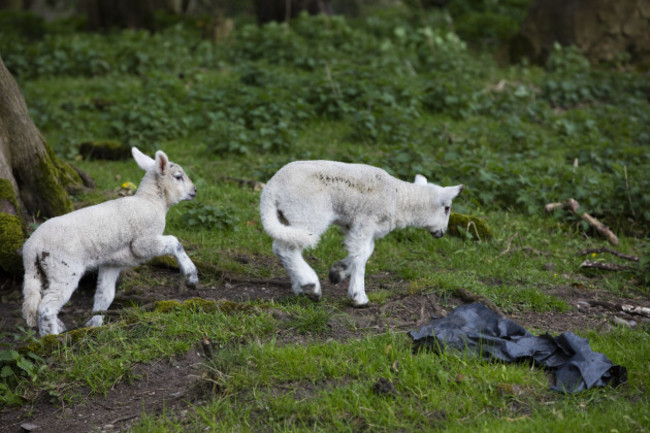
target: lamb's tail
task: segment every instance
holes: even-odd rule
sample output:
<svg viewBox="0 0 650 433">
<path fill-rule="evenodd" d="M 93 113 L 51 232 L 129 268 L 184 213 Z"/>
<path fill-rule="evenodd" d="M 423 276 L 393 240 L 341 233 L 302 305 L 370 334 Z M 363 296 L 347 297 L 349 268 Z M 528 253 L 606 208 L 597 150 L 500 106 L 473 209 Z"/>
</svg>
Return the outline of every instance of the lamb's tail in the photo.
<svg viewBox="0 0 650 433">
<path fill-rule="evenodd" d="M 316 246 L 319 240 L 319 235 L 311 233 L 305 229 L 291 226 L 277 206 L 276 201 L 269 192 L 263 190 L 260 202 L 260 211 L 262 224 L 266 232 L 274 239 L 295 248 L 302 249 Z"/>
<path fill-rule="evenodd" d="M 29 327 L 36 327 L 38 323 L 38 308 L 42 298 L 42 286 L 41 271 L 39 267 L 37 255 L 36 253 L 27 248 L 23 248 L 23 257 L 25 272 L 23 286 L 23 292 L 24 298 L 22 310 L 23 312 L 23 317 L 26 321 Z"/>
</svg>

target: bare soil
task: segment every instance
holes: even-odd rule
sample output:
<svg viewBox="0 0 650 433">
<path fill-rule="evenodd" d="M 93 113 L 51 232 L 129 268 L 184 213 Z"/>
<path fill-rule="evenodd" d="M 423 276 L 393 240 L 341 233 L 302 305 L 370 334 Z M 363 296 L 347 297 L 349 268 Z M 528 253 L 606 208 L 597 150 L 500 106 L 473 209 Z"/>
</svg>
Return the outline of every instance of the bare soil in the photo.
<svg viewBox="0 0 650 433">
<path fill-rule="evenodd" d="M 30 431 L 56 433 L 97 432 L 124 431 L 134 424 L 143 413 L 173 413 L 182 415 L 206 398 L 197 385 L 201 382 L 201 363 L 204 356 L 197 341 L 197 348 L 171 361 L 164 360 L 148 365 L 138 365 L 135 369 L 137 380 L 131 383 L 120 383 L 105 396 L 88 396 L 83 403 L 67 406 L 51 402 L 44 398 L 38 400 L 29 407 L 0 409 L 0 432 L 19 432 Z M 432 293 L 409 294 L 407 285 L 392 275 L 380 273 L 368 277 L 368 290 L 387 289 L 392 294 L 384 303 L 359 310 L 348 305 L 333 315 L 329 323 L 330 329 L 325 338 L 344 340 L 387 331 L 404 332 L 417 329 L 435 316 L 444 316 L 457 306 L 471 301 L 464 297 L 447 296 L 443 299 Z M 616 305 L 625 304 L 650 307 L 650 299 L 630 293 L 624 300 L 606 291 L 587 288 L 597 286 L 593 284 L 576 284 L 568 287 L 560 286 L 549 289 L 549 293 L 564 300 L 573 307 L 568 313 L 552 312 L 511 311 L 507 316 L 535 333 L 548 332 L 555 335 L 567 331 L 579 332 L 591 329 L 601 332 L 609 332 L 614 323 L 641 326 L 650 320 L 642 317 L 629 315 L 616 309 Z M 142 267 L 136 272 L 151 272 L 161 284 L 154 288 L 136 287 L 127 292 L 119 290 L 111 309 L 115 310 L 134 304 L 143 305 L 153 301 L 175 299 L 180 301 L 194 297 L 239 302 L 251 300 L 271 300 L 283 302 L 292 295 L 288 279 L 242 279 L 223 277 L 218 284 L 180 291 L 178 286 L 179 276 L 176 270 L 154 267 Z M 11 334 L 17 325 L 25 326 L 20 314 L 21 300 L 18 281 L 0 283 L 0 330 Z M 94 282 L 92 277 L 83 280 L 80 288 L 61 312 L 60 317 L 70 329 L 81 326 L 90 316 Z M 278 340 L 288 343 L 313 341 L 314 337 L 287 330 L 279 330 Z M 332 285 L 323 281 L 323 294 L 329 298 L 346 298 L 346 284 Z"/>
</svg>

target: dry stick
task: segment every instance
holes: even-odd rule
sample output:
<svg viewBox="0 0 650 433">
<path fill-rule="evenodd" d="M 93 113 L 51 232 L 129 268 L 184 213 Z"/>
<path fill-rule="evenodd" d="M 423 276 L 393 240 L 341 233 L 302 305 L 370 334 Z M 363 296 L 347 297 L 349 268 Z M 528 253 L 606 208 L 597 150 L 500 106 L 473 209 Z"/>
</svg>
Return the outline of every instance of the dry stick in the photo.
<svg viewBox="0 0 650 433">
<path fill-rule="evenodd" d="M 606 252 L 621 258 L 632 261 L 637 262 L 639 261 L 639 257 L 624 254 L 606 247 L 599 247 L 601 248 L 588 249 L 580 251 L 577 255 L 585 255 L 595 253 L 602 253 Z"/>
<path fill-rule="evenodd" d="M 341 92 L 339 88 L 332 78 L 332 75 L 330 70 L 329 63 L 325 62 L 325 68 L 326 76 L 332 90 L 334 97 L 338 99 L 341 99 Z"/>
<path fill-rule="evenodd" d="M 618 245 L 618 238 L 608 227 L 592 216 L 585 212 L 580 215 L 581 218 L 593 227 L 613 245 Z M 561 208 L 569 210 L 574 214 L 578 214 L 577 209 L 578 211 L 579 203 L 574 199 L 571 198 L 561 203 L 550 203 L 544 206 L 546 211 L 550 212 L 558 208 Z"/>
<path fill-rule="evenodd" d="M 466 228 L 466 231 L 469 232 L 470 226 L 473 226 L 474 229 L 479 242 L 481 242 L 481 239 L 476 225 L 474 221 L 469 221 Z"/>
<path fill-rule="evenodd" d="M 602 235 L 607 238 L 610 243 L 614 245 L 618 245 L 619 241 L 617 236 L 605 225 L 587 213 L 582 213 L 581 218 L 587 222 L 593 227 Z"/>
<path fill-rule="evenodd" d="M 586 268 L 592 268 L 605 270 L 612 271 L 617 271 L 630 270 L 635 271 L 636 269 L 632 267 L 621 265 L 616 264 L 612 263 L 597 262 L 586 260 L 579 267 Z"/>
<path fill-rule="evenodd" d="M 639 306 L 635 306 L 628 304 L 616 304 L 608 302 L 602 301 L 587 301 L 592 306 L 598 306 L 606 308 L 615 311 L 621 311 L 629 314 L 645 316 L 650 318 L 650 308 Z"/>
<path fill-rule="evenodd" d="M 498 257 L 500 257 L 505 254 L 511 252 L 511 245 L 513 240 L 516 236 L 520 236 L 519 235 L 517 231 L 516 233 L 512 235 L 508 241 L 508 243 L 507 248 L 500 253 Z M 521 239 L 520 237 L 520 241 L 521 243 Z"/>
</svg>

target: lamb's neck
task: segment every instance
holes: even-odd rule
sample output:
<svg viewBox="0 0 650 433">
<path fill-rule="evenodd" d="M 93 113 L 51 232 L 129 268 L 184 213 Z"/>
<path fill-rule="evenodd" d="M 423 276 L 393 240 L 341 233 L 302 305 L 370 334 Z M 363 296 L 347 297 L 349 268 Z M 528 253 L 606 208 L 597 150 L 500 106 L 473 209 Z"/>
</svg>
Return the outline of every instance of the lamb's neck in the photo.
<svg viewBox="0 0 650 433">
<path fill-rule="evenodd" d="M 432 206 L 432 201 L 430 192 L 427 186 L 421 185 L 416 185 L 406 182 L 402 182 L 398 188 L 395 224 L 397 228 L 412 227 L 423 227 L 426 225 L 427 215 L 431 210 Z"/>
<path fill-rule="evenodd" d="M 163 208 L 166 213 L 170 207 L 167 202 L 166 195 L 164 191 L 156 180 L 155 175 L 151 173 L 147 173 L 143 178 L 134 196 L 145 199 L 154 204 Z"/>
</svg>

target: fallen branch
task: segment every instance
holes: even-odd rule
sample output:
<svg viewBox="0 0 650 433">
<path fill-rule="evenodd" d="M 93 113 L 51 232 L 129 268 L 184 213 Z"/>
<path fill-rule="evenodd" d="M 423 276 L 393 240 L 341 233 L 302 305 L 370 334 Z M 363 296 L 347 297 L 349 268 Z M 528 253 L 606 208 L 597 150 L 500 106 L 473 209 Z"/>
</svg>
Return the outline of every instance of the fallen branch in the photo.
<svg viewBox="0 0 650 433">
<path fill-rule="evenodd" d="M 619 241 L 617 236 L 605 225 L 587 213 L 583 213 L 580 217 L 584 220 L 597 230 L 600 234 L 607 238 L 610 243 L 614 245 L 618 245 Z"/>
<path fill-rule="evenodd" d="M 596 262 L 588 260 L 584 260 L 580 267 L 585 268 L 591 268 L 612 271 L 619 271 L 630 270 L 635 271 L 636 269 L 632 267 L 610 263 L 600 262 Z"/>
<path fill-rule="evenodd" d="M 618 304 L 602 301 L 588 301 L 590 306 L 598 306 L 606 308 L 613 311 L 621 311 L 630 314 L 634 315 L 638 315 L 650 318 L 650 308 L 639 306 L 635 306 L 628 304 Z"/>
<path fill-rule="evenodd" d="M 628 260 L 632 261 L 637 262 L 639 261 L 639 257 L 624 254 L 606 247 L 602 247 L 600 248 L 588 249 L 580 251 L 577 255 L 584 255 L 596 253 L 609 253 L 618 257 Z"/>
<path fill-rule="evenodd" d="M 634 306 L 625 304 L 621 306 L 621 310 L 629 314 L 632 314 L 644 316 L 650 318 L 650 308 L 638 306 Z"/>
<path fill-rule="evenodd" d="M 579 203 L 574 199 L 571 198 L 561 203 L 550 203 L 545 205 L 545 209 L 548 213 L 558 208 L 567 209 L 576 214 L 579 207 Z"/>
<path fill-rule="evenodd" d="M 618 238 L 608 227 L 592 216 L 585 212 L 579 216 L 609 241 L 612 245 L 618 245 Z M 550 203 L 545 205 L 545 209 L 548 213 L 558 208 L 566 209 L 577 215 L 578 213 L 579 203 L 574 199 L 571 198 L 561 203 Z"/>
</svg>

